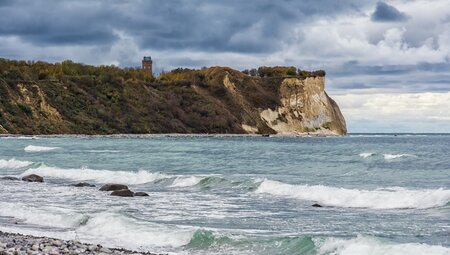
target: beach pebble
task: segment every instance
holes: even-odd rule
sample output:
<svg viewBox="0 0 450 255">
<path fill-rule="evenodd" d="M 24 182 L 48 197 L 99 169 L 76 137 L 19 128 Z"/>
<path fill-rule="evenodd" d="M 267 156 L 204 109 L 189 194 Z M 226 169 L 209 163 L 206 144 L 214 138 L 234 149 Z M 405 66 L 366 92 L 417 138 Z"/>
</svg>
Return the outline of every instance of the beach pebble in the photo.
<svg viewBox="0 0 450 255">
<path fill-rule="evenodd" d="M 62 244 L 63 243 L 59 240 L 54 240 L 50 243 L 54 246 L 61 246 Z"/>
<path fill-rule="evenodd" d="M 93 255 L 106 254 L 111 254 L 115 255 L 122 254 L 133 255 L 137 254 L 156 255 L 151 253 L 140 253 L 122 249 L 117 249 L 102 247 L 101 245 L 85 244 L 78 241 L 65 241 L 57 239 L 42 237 L 26 236 L 18 234 L 6 233 L 0 231 L 0 255 L 37 255 L 46 254 L 50 255 L 65 254 L 89 254 Z"/>
<path fill-rule="evenodd" d="M 34 252 L 35 251 L 39 250 L 39 245 L 37 244 L 33 244 L 31 248 Z"/>
</svg>

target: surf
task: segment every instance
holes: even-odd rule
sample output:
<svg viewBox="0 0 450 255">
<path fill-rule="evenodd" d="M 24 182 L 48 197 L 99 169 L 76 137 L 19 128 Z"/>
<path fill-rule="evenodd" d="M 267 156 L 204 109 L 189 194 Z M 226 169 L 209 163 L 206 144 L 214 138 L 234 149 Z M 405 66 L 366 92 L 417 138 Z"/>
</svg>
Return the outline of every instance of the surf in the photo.
<svg viewBox="0 0 450 255">
<path fill-rule="evenodd" d="M 36 168 L 31 168 L 21 174 L 24 176 L 30 174 L 37 174 L 45 177 L 67 179 L 77 181 L 94 181 L 98 183 L 114 183 L 137 184 L 141 184 L 153 182 L 162 179 L 170 178 L 172 176 L 159 172 L 155 172 L 155 173 L 143 170 L 135 171 L 122 171 L 102 170 L 98 170 L 86 168 L 63 168 L 47 166 L 44 164 Z"/>
<path fill-rule="evenodd" d="M 359 208 L 384 209 L 406 209 L 410 208 L 419 209 L 423 209 L 444 206 L 450 201 L 450 190 L 442 189 L 429 189 L 413 190 L 401 188 L 382 188 L 373 190 L 353 189 L 340 188 L 321 185 L 294 185 L 265 179 L 254 192 L 261 194 L 267 194 L 282 197 L 318 202 L 322 205 L 338 207 Z"/>
<path fill-rule="evenodd" d="M 34 163 L 30 161 L 25 161 L 17 160 L 14 158 L 11 159 L 7 160 L 3 159 L 0 159 L 0 169 L 17 169 L 27 167 Z"/>
</svg>

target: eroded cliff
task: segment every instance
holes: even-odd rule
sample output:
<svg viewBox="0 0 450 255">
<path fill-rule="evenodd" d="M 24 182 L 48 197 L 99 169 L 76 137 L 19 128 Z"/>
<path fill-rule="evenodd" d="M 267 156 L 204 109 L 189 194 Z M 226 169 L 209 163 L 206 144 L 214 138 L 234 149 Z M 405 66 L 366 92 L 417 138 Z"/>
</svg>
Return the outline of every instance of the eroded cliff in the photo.
<svg viewBox="0 0 450 255">
<path fill-rule="evenodd" d="M 68 67 L 63 64 L 32 63 L 2 60 L 0 64 L 0 133 L 21 134 L 102 134 L 125 133 L 225 133 L 246 134 L 312 134 L 341 135 L 346 134 L 345 121 L 337 105 L 324 91 L 325 76 L 303 72 L 308 75 L 277 75 L 273 77 L 254 77 L 232 69 L 223 67 L 213 67 L 196 70 L 178 69 L 155 78 L 149 77 L 137 70 L 126 70 L 113 67 L 91 67 L 70 62 Z M 42 69 L 47 72 L 42 76 Z"/>
</svg>

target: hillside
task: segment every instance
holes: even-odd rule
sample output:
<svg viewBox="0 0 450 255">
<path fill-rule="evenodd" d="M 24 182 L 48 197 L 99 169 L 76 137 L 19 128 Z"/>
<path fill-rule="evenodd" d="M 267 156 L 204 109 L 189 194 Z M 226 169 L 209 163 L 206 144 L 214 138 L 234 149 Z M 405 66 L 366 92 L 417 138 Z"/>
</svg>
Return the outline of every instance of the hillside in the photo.
<svg viewBox="0 0 450 255">
<path fill-rule="evenodd" d="M 138 69 L 123 69 L 111 66 L 96 67 L 74 63 L 70 61 L 54 64 L 35 62 L 15 61 L 0 59 L 0 134 L 104 134 L 127 133 L 216 133 L 239 134 L 251 133 L 268 134 L 289 134 L 310 133 L 346 135 L 345 121 L 337 105 L 324 91 L 325 73 L 301 71 L 291 67 L 262 67 L 257 70 L 241 72 L 225 67 L 212 67 L 199 70 L 177 69 L 154 78 L 150 74 Z"/>
</svg>

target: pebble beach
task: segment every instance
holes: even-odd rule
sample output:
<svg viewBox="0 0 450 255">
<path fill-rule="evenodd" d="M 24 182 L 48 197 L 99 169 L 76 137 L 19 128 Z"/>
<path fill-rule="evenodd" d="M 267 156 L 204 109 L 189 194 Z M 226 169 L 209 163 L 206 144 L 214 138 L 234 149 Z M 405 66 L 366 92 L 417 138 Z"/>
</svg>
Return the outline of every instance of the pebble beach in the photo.
<svg viewBox="0 0 450 255">
<path fill-rule="evenodd" d="M 0 230 L 0 255 L 28 255 L 47 254 L 51 255 L 66 254 L 106 254 L 121 255 L 136 254 L 157 255 L 157 254 L 145 252 L 136 252 L 124 249 L 109 248 L 94 244 L 88 244 L 73 240 L 63 240 L 45 237 L 37 237 L 33 236 L 2 232 Z"/>
</svg>

